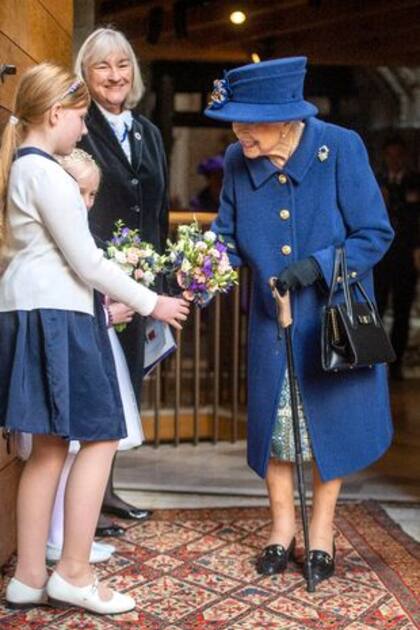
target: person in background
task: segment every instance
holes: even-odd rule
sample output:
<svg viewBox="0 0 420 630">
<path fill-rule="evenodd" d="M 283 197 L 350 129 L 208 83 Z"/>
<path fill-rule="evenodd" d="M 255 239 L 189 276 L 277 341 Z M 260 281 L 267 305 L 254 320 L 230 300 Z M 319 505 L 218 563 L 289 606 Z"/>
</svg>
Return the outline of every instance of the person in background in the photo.
<svg viewBox="0 0 420 630">
<path fill-rule="evenodd" d="M 220 199 L 220 193 L 222 188 L 223 178 L 223 157 L 221 154 L 200 161 L 197 171 L 198 174 L 203 175 L 206 179 L 206 186 L 194 197 L 190 200 L 190 209 L 203 212 L 217 212 L 219 207 Z"/>
<path fill-rule="evenodd" d="M 86 122 L 89 134 L 81 140 L 79 146 L 93 156 L 102 171 L 102 182 L 94 205 L 89 215 L 92 233 L 104 241 L 111 239 L 115 222 L 120 218 L 129 229 L 139 229 L 141 237 L 154 245 L 159 252 L 165 247 L 168 230 L 168 204 L 166 159 L 160 132 L 149 120 L 134 111 L 144 92 L 144 86 L 136 56 L 129 42 L 122 33 L 111 28 L 99 28 L 89 35 L 79 50 L 75 64 L 75 72 L 87 82 L 92 99 Z M 139 402 L 143 376 L 145 329 L 145 319 L 135 313 L 132 321 L 119 336 L 136 396 Z M 152 512 L 136 507 L 122 500 L 114 491 L 114 460 L 104 498 L 101 519 L 97 529 L 97 535 L 119 535 L 125 531 L 104 516 L 108 514 L 128 519 L 146 520 Z"/>
<path fill-rule="evenodd" d="M 380 315 L 383 315 L 391 300 L 393 316 L 391 339 L 396 355 L 396 361 L 390 365 L 390 376 L 398 381 L 403 379 L 403 361 L 409 335 L 410 314 L 415 295 L 419 267 L 420 247 L 419 229 L 420 215 L 420 175 L 408 166 L 407 152 L 405 144 L 401 138 L 396 137 L 388 139 L 383 148 L 384 169 L 378 173 L 378 179 L 386 204 L 390 220 L 395 232 L 395 239 L 389 250 L 374 270 L 375 290 Z"/>
</svg>

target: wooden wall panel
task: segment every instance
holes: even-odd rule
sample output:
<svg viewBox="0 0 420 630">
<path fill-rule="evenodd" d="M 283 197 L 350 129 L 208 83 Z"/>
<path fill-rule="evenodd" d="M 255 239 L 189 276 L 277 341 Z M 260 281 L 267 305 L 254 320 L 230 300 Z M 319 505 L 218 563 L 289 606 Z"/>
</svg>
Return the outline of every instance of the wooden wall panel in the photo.
<svg viewBox="0 0 420 630">
<path fill-rule="evenodd" d="M 70 67 L 72 58 L 73 0 L 0 0 L 0 62 L 15 65 L 18 73 L 14 76 L 5 76 L 5 83 L 0 83 L 0 132 L 13 109 L 15 89 L 22 73 L 33 64 L 46 60 L 54 61 Z M 7 453 L 5 440 L 0 436 L 0 567 L 14 550 L 16 543 L 16 496 L 22 464 L 18 461 L 14 452 Z"/>
<path fill-rule="evenodd" d="M 71 36 L 73 29 L 73 19 L 74 15 L 73 8 L 73 2 L 69 2 L 68 0 L 39 0 L 40 4 L 51 14 L 65 32 Z"/>
<path fill-rule="evenodd" d="M 9 111 L 13 110 L 15 90 L 21 74 L 34 63 L 34 60 L 30 57 L 0 31 L 0 60 L 5 63 L 14 64 L 17 68 L 17 75 L 6 76 L 4 83 L 0 84 L 0 105 Z"/>
<path fill-rule="evenodd" d="M 0 31 L 30 56 L 33 60 L 38 62 L 46 59 L 53 60 L 65 64 L 71 62 L 71 54 L 72 34 L 63 29 L 53 16 L 39 0 L 3 0 L 0 4 Z"/>
</svg>

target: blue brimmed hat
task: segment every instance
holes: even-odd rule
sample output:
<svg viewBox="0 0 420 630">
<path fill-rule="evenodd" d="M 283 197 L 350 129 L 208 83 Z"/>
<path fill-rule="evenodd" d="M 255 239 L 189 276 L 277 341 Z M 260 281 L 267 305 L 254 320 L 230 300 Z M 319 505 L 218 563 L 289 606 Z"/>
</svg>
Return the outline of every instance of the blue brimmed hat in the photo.
<svg viewBox="0 0 420 630">
<path fill-rule="evenodd" d="M 224 78 L 214 81 L 210 102 L 204 113 L 209 117 L 218 120 L 236 122 L 277 122 L 304 119 L 317 114 L 317 108 L 303 99 L 303 87 L 307 61 L 307 57 L 291 57 L 254 64 L 250 64 L 225 72 Z"/>
</svg>

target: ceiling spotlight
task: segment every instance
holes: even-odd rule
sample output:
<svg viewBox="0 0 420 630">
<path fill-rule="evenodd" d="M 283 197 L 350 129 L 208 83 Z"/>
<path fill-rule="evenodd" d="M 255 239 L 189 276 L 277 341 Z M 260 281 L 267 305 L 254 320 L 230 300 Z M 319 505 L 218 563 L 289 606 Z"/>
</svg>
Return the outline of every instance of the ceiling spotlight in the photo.
<svg viewBox="0 0 420 630">
<path fill-rule="evenodd" d="M 260 63 L 261 61 L 260 55 L 256 52 L 253 52 L 251 55 L 252 62 L 255 63 Z"/>
<path fill-rule="evenodd" d="M 243 11 L 237 10 L 238 11 L 233 11 L 230 15 L 230 21 L 235 25 L 240 25 L 244 23 L 246 21 L 247 17 L 245 13 Z"/>
</svg>

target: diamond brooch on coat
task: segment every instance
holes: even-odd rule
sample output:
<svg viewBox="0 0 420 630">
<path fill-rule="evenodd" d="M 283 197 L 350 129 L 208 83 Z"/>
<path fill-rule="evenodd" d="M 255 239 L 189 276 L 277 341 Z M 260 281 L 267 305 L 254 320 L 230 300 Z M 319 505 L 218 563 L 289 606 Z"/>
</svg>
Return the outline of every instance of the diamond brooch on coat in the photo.
<svg viewBox="0 0 420 630">
<path fill-rule="evenodd" d="M 330 150 L 328 146 L 326 145 L 322 145 L 318 150 L 318 155 L 317 153 L 318 159 L 322 162 L 323 162 L 328 159 Z"/>
</svg>

